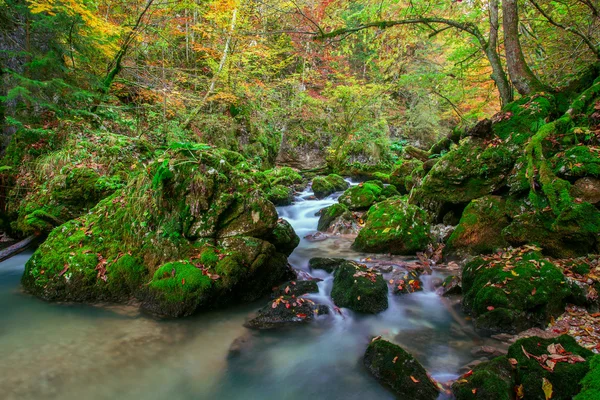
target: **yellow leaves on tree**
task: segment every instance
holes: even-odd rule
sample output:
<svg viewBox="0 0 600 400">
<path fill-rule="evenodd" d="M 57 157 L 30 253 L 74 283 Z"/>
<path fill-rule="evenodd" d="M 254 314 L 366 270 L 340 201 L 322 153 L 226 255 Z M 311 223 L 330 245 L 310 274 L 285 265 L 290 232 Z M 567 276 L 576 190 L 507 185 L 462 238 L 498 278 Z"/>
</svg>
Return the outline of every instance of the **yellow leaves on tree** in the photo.
<svg viewBox="0 0 600 400">
<path fill-rule="evenodd" d="M 117 50 L 116 41 L 111 39 L 116 38 L 120 31 L 120 28 L 106 20 L 88 3 L 78 0 L 27 0 L 30 11 L 34 14 L 46 14 L 50 16 L 61 14 L 74 18 L 79 18 L 84 26 L 78 26 L 78 35 L 86 37 L 94 43 L 94 47 L 108 57 L 112 57 Z"/>
</svg>

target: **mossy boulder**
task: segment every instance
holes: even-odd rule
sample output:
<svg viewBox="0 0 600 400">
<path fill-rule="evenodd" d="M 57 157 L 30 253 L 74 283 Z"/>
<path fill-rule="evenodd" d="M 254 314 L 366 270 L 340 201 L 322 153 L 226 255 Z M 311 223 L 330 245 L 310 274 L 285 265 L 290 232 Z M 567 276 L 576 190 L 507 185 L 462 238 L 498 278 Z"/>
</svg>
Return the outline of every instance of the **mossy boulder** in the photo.
<svg viewBox="0 0 600 400">
<path fill-rule="evenodd" d="M 415 159 L 405 160 L 407 159 L 400 159 L 394 166 L 392 172 L 389 176 L 389 183 L 394 185 L 400 192 L 404 193 L 408 193 L 405 183 L 407 178 L 410 177 L 413 171 L 422 166 L 423 162 Z"/>
<path fill-rule="evenodd" d="M 137 298 L 149 312 L 167 316 L 181 316 L 229 302 L 254 300 L 267 293 L 280 282 L 293 276 L 285 255 L 293 249 L 297 237 L 286 223 L 279 222 L 273 204 L 267 200 L 257 184 L 250 169 L 229 164 L 227 154 L 202 144 L 168 150 L 164 157 L 133 178 L 126 187 L 101 201 L 86 214 L 55 228 L 26 265 L 22 281 L 25 290 L 47 300 L 92 302 L 105 300 L 122 301 Z"/>
<path fill-rule="evenodd" d="M 593 356 L 592 352 L 578 345 L 572 337 L 567 335 L 563 335 L 553 339 L 545 339 L 538 337 L 530 337 L 519 340 L 509 347 L 507 358 L 516 360 L 515 370 L 516 386 L 522 385 L 524 399 L 546 400 L 543 388 L 544 379 L 551 385 L 552 399 L 561 400 L 569 400 L 582 390 L 581 381 L 589 371 L 589 359 Z M 544 362 L 540 363 L 535 357 L 550 356 L 559 344 L 562 348 L 554 354 L 568 358 L 556 362 L 551 371 L 543 368 L 541 364 L 548 368 L 548 364 Z M 548 349 L 552 345 L 555 349 Z"/>
<path fill-rule="evenodd" d="M 475 317 L 475 327 L 481 331 L 491 333 L 506 332 L 513 333 L 533 327 L 545 326 L 551 318 L 563 312 L 566 299 L 571 295 L 571 289 L 561 271 L 535 249 L 520 248 L 510 252 L 500 253 L 487 257 L 477 257 L 464 266 L 462 274 L 463 307 Z"/>
<path fill-rule="evenodd" d="M 317 198 L 321 199 L 330 195 L 336 192 L 345 190 L 349 187 L 349 183 L 344 180 L 340 175 L 335 174 L 331 174 L 327 176 L 318 176 L 313 179 L 312 184 L 312 188 L 314 193 Z"/>
<path fill-rule="evenodd" d="M 574 397 L 574 400 L 591 400 L 600 399 L 600 355 L 596 355 L 589 360 L 590 366 L 589 372 L 585 376 L 580 383 L 582 386 L 582 390 L 578 395 Z"/>
<path fill-rule="evenodd" d="M 459 223 L 447 241 L 445 251 L 449 253 L 485 254 L 506 247 L 508 244 L 501 234 L 503 229 L 510 224 L 506 210 L 505 200 L 498 196 L 486 196 L 471 201 L 464 211 Z"/>
<path fill-rule="evenodd" d="M 321 210 L 317 228 L 319 232 L 340 233 L 350 233 L 358 230 L 357 222 L 352 213 L 344 204 L 337 203 Z"/>
<path fill-rule="evenodd" d="M 408 255 L 413 254 L 424 249 L 431 242 L 430 233 L 430 228 L 425 211 L 414 205 L 407 204 L 402 198 L 393 198 L 373 205 L 367 213 L 365 226 L 359 233 L 352 246 L 356 251 L 375 252 Z"/>
<path fill-rule="evenodd" d="M 452 391 L 457 400 L 510 400 L 514 399 L 514 395 L 515 379 L 513 375 L 513 367 L 505 356 L 498 357 L 490 361 L 484 362 L 474 367 L 469 376 L 461 377 L 452 385 Z"/>
<path fill-rule="evenodd" d="M 384 189 L 384 184 L 380 181 L 368 181 L 349 188 L 339 197 L 339 203 L 351 210 L 365 210 L 378 201 Z"/>
<path fill-rule="evenodd" d="M 367 313 L 377 313 L 385 310 L 388 306 L 388 288 L 381 274 L 353 262 L 346 261 L 335 269 L 333 286 L 331 296 L 335 304 L 341 307 L 346 307 L 358 312 Z"/>
<path fill-rule="evenodd" d="M 275 186 L 278 185 L 282 185 L 288 187 L 294 187 L 300 185 L 302 185 L 304 181 L 301 175 L 293 169 L 289 167 L 277 167 L 264 172 L 268 179 L 271 185 Z"/>
<path fill-rule="evenodd" d="M 565 209 L 557 216 L 550 209 L 534 210 L 517 215 L 502 232 L 503 237 L 513 246 L 519 246 L 527 243 L 541 246 L 545 254 L 558 258 L 570 258 L 597 252 L 598 236 L 600 232 L 600 211 L 592 205 L 585 203 L 574 203 Z"/>
<path fill-rule="evenodd" d="M 281 185 L 275 185 L 269 189 L 267 194 L 268 200 L 272 202 L 276 206 L 284 206 L 292 204 L 293 200 L 293 194 L 294 192 L 292 188 Z"/>
<path fill-rule="evenodd" d="M 379 339 L 371 342 L 366 351 L 363 360 L 365 366 L 374 377 L 382 384 L 387 387 L 400 399 L 429 400 L 434 400 L 438 398 L 439 390 L 429 377 L 426 371 L 414 357 L 399 346 L 385 340 Z"/>
<path fill-rule="evenodd" d="M 252 329 L 261 329 L 259 330 L 282 328 L 305 324 L 312 321 L 319 315 L 323 315 L 327 314 L 329 310 L 326 306 L 316 304 L 311 300 L 305 298 L 288 296 L 279 296 L 271 301 L 265 306 L 258 311 L 257 316 L 246 323 L 245 326 Z"/>
<path fill-rule="evenodd" d="M 600 179 L 588 177 L 584 177 L 579 179 L 575 182 L 571 188 L 570 194 L 574 198 L 576 198 L 594 205 L 598 205 L 600 202 Z"/>
<path fill-rule="evenodd" d="M 274 244 L 277 251 L 288 256 L 292 253 L 295 248 L 299 245 L 300 239 L 289 222 L 284 219 L 278 219 L 276 227 L 268 238 L 271 243 Z"/>
<path fill-rule="evenodd" d="M 590 146 L 574 146 L 569 148 L 563 153 L 559 153 L 555 155 L 549 160 L 555 174 L 560 177 L 567 179 L 581 178 L 587 176 L 596 177 L 600 177 L 600 156 L 598 147 Z"/>
<path fill-rule="evenodd" d="M 462 145 L 442 156 L 425 177 L 415 196 L 416 199 L 425 199 L 454 204 L 467 203 L 472 200 L 492 193 L 504 186 L 514 163 L 515 152 L 508 146 L 504 145 L 494 146 L 489 146 L 481 139 L 469 138 Z"/>
<path fill-rule="evenodd" d="M 312 269 L 321 269 L 327 272 L 331 273 L 338 267 L 346 262 L 346 260 L 342 258 L 330 258 L 316 257 L 309 260 L 309 267 Z"/>
</svg>

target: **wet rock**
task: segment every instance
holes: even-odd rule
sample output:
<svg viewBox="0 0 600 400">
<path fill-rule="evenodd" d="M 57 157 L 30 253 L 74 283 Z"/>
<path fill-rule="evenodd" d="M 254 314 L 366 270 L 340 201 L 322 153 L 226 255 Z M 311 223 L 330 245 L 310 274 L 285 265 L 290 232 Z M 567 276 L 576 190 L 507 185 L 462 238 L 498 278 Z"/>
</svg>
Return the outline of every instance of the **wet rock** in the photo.
<svg viewBox="0 0 600 400">
<path fill-rule="evenodd" d="M 437 399 L 439 392 L 437 387 L 430 379 L 426 371 L 413 356 L 400 347 L 387 341 L 379 339 L 372 342 L 368 347 L 365 353 L 364 360 L 364 364 L 371 374 L 381 383 L 390 389 L 397 397 L 402 399 L 423 400 L 433 400 Z"/>
<path fill-rule="evenodd" d="M 269 241 L 274 244 L 277 251 L 288 256 L 292 253 L 295 248 L 299 245 L 300 239 L 288 221 L 284 219 L 278 219 L 277 224 L 275 228 L 269 237 Z"/>
<path fill-rule="evenodd" d="M 505 356 L 486 362 L 480 362 L 475 365 L 471 364 L 462 369 L 466 374 L 459 378 L 452 386 L 452 391 L 457 400 L 470 400 L 474 399 L 487 400 L 510 400 L 514 399 L 513 393 L 515 382 L 512 371 L 512 366 Z"/>
<path fill-rule="evenodd" d="M 359 228 L 358 222 L 353 213 L 349 211 L 347 207 L 341 204 L 337 203 L 321 210 L 317 228 L 321 232 L 326 232 L 332 234 L 349 234 L 358 232 Z"/>
<path fill-rule="evenodd" d="M 322 241 L 326 240 L 328 237 L 327 235 L 321 232 L 317 232 L 313 234 L 310 234 L 304 237 L 307 240 L 311 242 L 315 242 Z"/>
<path fill-rule="evenodd" d="M 431 236 L 433 241 L 437 243 L 446 243 L 446 242 L 452 233 L 454 231 L 455 227 L 451 225 L 441 224 L 431 225 Z"/>
<path fill-rule="evenodd" d="M 438 290 L 438 294 L 445 296 L 458 295 L 462 293 L 461 281 L 459 277 L 453 275 L 447 277 L 442 283 L 441 287 Z"/>
<path fill-rule="evenodd" d="M 309 260 L 309 267 L 312 269 L 321 269 L 327 272 L 332 273 L 335 269 L 347 261 L 341 258 L 328 258 L 316 257 Z"/>
<path fill-rule="evenodd" d="M 413 205 L 409 205 L 402 198 L 393 198 L 377 204 L 370 208 L 367 214 L 365 227 L 360 231 L 352 246 L 357 251 L 406 255 L 414 254 L 418 251 L 424 250 L 431 241 L 430 234 L 430 228 L 425 211 Z"/>
<path fill-rule="evenodd" d="M 393 294 L 398 295 L 413 293 L 419 291 L 423 291 L 423 284 L 419 277 L 418 273 L 415 271 L 409 271 L 405 273 L 392 276 L 389 282 L 393 286 L 392 290 Z"/>
<path fill-rule="evenodd" d="M 270 302 L 264 307 L 257 312 L 257 316 L 248 321 L 245 326 L 249 328 L 262 330 L 271 329 L 282 328 L 304 324 L 312 321 L 319 315 L 327 314 L 329 310 L 327 306 L 319 305 L 308 299 L 289 296 L 280 296 Z"/>
<path fill-rule="evenodd" d="M 358 312 L 369 313 L 377 313 L 385 310 L 388 306 L 388 288 L 381 274 L 353 262 L 346 261 L 336 268 L 334 272 L 334 281 L 331 296 L 335 304 L 340 307 L 346 307 Z"/>
<path fill-rule="evenodd" d="M 491 346 L 480 346 L 471 350 L 471 354 L 475 357 L 479 357 L 494 358 L 505 355 L 507 351 L 502 351 L 501 349 Z"/>
<path fill-rule="evenodd" d="M 267 197 L 275 206 L 284 206 L 292 204 L 293 200 L 293 193 L 294 193 L 293 189 L 282 185 L 275 185 L 268 190 Z"/>
<path fill-rule="evenodd" d="M 282 284 L 274 291 L 274 297 L 285 296 L 294 296 L 298 297 L 308 293 L 317 293 L 318 291 L 317 281 L 308 280 L 304 281 L 289 281 Z"/>
<path fill-rule="evenodd" d="M 253 332 L 247 331 L 244 335 L 240 336 L 233 341 L 230 346 L 228 354 L 228 358 L 238 357 L 242 354 L 250 351 L 254 347 L 255 343 L 255 337 Z"/>
<path fill-rule="evenodd" d="M 342 194 L 339 199 L 339 203 L 345 206 L 350 210 L 354 211 L 361 210 L 367 210 L 372 205 L 381 200 L 387 198 L 386 193 L 389 194 L 390 188 L 385 193 L 382 181 L 372 180 L 351 187 Z"/>
</svg>

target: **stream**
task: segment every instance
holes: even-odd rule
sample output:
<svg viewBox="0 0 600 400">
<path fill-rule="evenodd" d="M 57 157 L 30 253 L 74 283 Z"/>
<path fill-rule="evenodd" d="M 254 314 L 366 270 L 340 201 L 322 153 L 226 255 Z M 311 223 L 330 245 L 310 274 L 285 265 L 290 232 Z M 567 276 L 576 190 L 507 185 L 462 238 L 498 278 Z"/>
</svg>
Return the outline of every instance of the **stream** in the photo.
<svg viewBox="0 0 600 400">
<path fill-rule="evenodd" d="M 483 344 L 472 332 L 469 324 L 458 324 L 443 304 L 446 300 L 435 294 L 428 281 L 441 273 L 436 272 L 425 280 L 425 291 L 402 296 L 389 295 L 389 309 L 377 315 L 360 315 L 346 309 L 319 317 L 315 323 L 283 331 L 250 331 L 243 326 L 249 315 L 264 305 L 267 300 L 200 314 L 183 320 L 163 321 L 139 313 L 135 305 L 99 306 L 47 303 L 20 292 L 20 278 L 31 252 L 20 254 L 0 264 L 0 303 L 3 307 L 0 322 L 0 399 L 142 399 L 287 399 L 394 399 L 393 395 L 374 380 L 362 365 L 362 356 L 371 337 L 379 335 L 400 345 L 413 354 L 434 377 L 443 382 L 457 377 L 461 367 L 473 360 L 470 349 Z M 306 191 L 300 194 L 293 205 L 278 208 L 279 216 L 288 220 L 302 240 L 288 261 L 297 269 L 307 271 L 309 258 L 326 256 L 360 260 L 367 256 L 350 250 L 353 237 L 336 236 L 323 241 L 311 242 L 303 238 L 316 231 L 318 210 L 336 202 L 337 194 L 322 200 L 308 200 L 312 193 Z M 315 302 L 334 306 L 329 298 L 333 277 L 324 271 L 310 271 L 313 276 L 321 279 L 319 293 L 308 295 Z"/>
</svg>

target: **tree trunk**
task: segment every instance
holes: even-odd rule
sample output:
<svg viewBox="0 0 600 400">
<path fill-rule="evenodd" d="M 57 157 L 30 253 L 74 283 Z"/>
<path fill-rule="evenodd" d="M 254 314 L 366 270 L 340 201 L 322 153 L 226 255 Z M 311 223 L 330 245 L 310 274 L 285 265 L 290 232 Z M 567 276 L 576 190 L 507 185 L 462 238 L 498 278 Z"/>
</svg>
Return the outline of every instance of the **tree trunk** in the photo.
<svg viewBox="0 0 600 400">
<path fill-rule="evenodd" d="M 498 5 L 498 0 L 490 0 L 488 5 L 489 7 L 489 21 L 490 25 L 489 38 L 486 46 L 484 50 L 492 68 L 492 73 L 491 77 L 494 81 L 499 92 L 502 106 L 504 106 L 513 101 L 514 97 L 512 87 L 511 87 L 506 74 L 503 68 L 500 57 L 498 53 L 498 46 L 497 46 L 499 26 Z"/>
<path fill-rule="evenodd" d="M 502 0 L 503 17 L 504 39 L 507 66 L 512 84 L 521 95 L 528 95 L 540 91 L 547 90 L 547 87 L 536 77 L 527 64 L 524 57 L 520 43 L 518 30 L 519 24 L 518 9 L 517 0 Z"/>
</svg>

